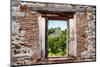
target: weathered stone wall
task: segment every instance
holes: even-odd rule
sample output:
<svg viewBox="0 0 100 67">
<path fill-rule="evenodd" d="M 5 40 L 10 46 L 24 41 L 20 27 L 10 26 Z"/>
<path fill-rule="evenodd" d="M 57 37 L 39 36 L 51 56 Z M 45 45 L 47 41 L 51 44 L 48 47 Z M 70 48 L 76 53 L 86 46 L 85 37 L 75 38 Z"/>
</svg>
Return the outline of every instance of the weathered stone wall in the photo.
<svg viewBox="0 0 100 67">
<path fill-rule="evenodd" d="M 81 7 L 77 6 L 78 9 L 85 9 L 85 11 L 83 12 L 78 12 L 74 15 L 76 15 L 76 24 L 77 28 L 76 26 L 77 32 L 76 31 L 77 37 L 77 56 L 80 56 L 82 58 L 94 58 L 94 60 L 96 55 L 95 52 L 96 49 L 95 46 L 96 45 L 95 40 L 96 40 L 95 35 L 96 31 L 95 33 L 96 29 L 96 26 L 95 28 L 96 22 L 96 7 L 94 6 L 81 6 L 83 5 L 79 6 Z"/>
<path fill-rule="evenodd" d="M 84 31 L 86 34 L 86 39 L 87 43 L 85 44 L 86 50 L 85 50 L 79 54 L 81 54 L 81 57 L 86 58 L 94 58 L 95 60 L 96 54 L 96 41 L 95 43 L 96 39 L 95 35 L 96 33 L 96 26 L 95 28 L 96 24 L 96 7 L 92 6 L 87 6 L 86 13 L 86 22 L 85 31 Z"/>
<path fill-rule="evenodd" d="M 69 43 L 68 47 L 69 51 L 68 49 L 69 56 L 77 56 L 77 50 L 76 52 L 77 48 L 77 44 L 76 40 L 77 42 L 76 37 L 76 19 L 75 21 L 76 17 L 75 16 L 77 15 L 74 15 L 74 18 L 73 19 L 69 19 L 69 41 L 68 45 Z"/>
<path fill-rule="evenodd" d="M 12 43 L 11 47 L 12 55 L 12 64 L 16 65 L 17 64 L 22 65 L 35 63 L 37 58 L 38 58 L 38 54 L 41 54 L 35 51 L 39 51 L 36 49 L 39 49 L 38 44 L 39 46 L 39 34 L 38 19 L 39 13 L 35 12 L 33 12 L 29 10 L 27 5 L 21 4 L 17 1 L 12 1 L 12 8 L 11 6 L 12 10 L 11 8 L 12 14 Z"/>
<path fill-rule="evenodd" d="M 76 27 L 77 33 L 76 31 L 77 37 L 77 56 L 80 56 L 80 53 L 85 50 L 86 50 L 85 44 L 86 46 L 87 43 L 87 39 L 86 41 L 87 36 L 85 32 L 85 28 L 87 28 L 85 26 L 87 25 L 86 21 L 86 17 L 85 13 L 76 13 Z"/>
<path fill-rule="evenodd" d="M 77 48 L 76 52 L 76 54 L 77 52 L 76 57 L 87 58 L 93 58 L 94 61 L 95 59 L 95 26 L 96 22 L 95 17 L 96 19 L 95 14 L 96 14 L 95 12 L 96 8 L 93 6 L 78 5 L 62 4 L 54 4 L 42 3 L 26 2 L 21 2 L 18 0 L 12 0 L 11 12 L 12 14 L 11 21 L 12 19 L 12 33 L 11 38 L 12 36 L 11 54 L 12 58 L 11 56 L 12 65 L 22 65 L 33 64 L 37 64 L 41 58 L 41 51 L 40 49 L 42 48 L 39 41 L 39 22 L 40 24 L 39 18 L 41 15 L 40 13 L 34 10 L 35 11 L 32 11 L 28 8 L 31 7 L 42 7 L 40 8 L 45 7 L 52 7 L 58 9 L 55 7 L 62 7 L 62 6 L 66 8 L 66 9 L 68 8 L 83 9 L 86 11 L 82 12 L 76 12 L 75 14 L 76 18 L 75 22 L 76 20 L 76 27 L 75 25 L 76 29 L 76 41 L 77 39 L 76 45 L 77 43 L 76 50 Z M 64 10 L 63 8 L 60 9 Z M 45 64 L 47 62 L 46 60 Z M 71 45 L 70 43 L 69 45 Z"/>
</svg>

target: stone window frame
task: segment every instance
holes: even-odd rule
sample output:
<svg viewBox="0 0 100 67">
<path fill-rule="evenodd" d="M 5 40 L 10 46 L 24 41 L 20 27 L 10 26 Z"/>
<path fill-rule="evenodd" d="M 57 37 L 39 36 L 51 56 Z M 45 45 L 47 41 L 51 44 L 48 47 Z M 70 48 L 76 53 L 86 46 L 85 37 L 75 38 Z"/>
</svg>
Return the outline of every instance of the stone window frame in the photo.
<svg viewBox="0 0 100 67">
<path fill-rule="evenodd" d="M 45 14 L 45 15 L 42 13 L 41 12 L 38 12 L 41 13 L 41 16 L 42 18 L 45 18 L 45 26 L 47 26 L 47 23 L 48 23 L 48 19 L 54 19 L 54 20 L 66 20 L 68 22 L 68 28 L 69 28 L 69 23 L 70 23 L 69 19 L 75 19 L 75 16 L 74 15 L 75 15 L 75 12 L 74 13 L 72 12 L 72 14 L 70 15 L 71 17 L 65 16 L 63 15 L 63 16 L 55 16 L 54 14 L 56 14 L 56 13 L 53 13 L 53 14 L 52 13 L 46 12 L 51 15 L 50 16 Z M 47 42 L 47 37 L 48 37 L 47 34 L 45 34 L 45 49 L 42 49 L 42 53 L 41 53 L 43 59 L 49 59 L 50 57 L 48 57 L 48 52 L 47 52 L 48 51 L 48 48 L 47 48 L 48 46 L 47 46 L 48 42 Z M 52 57 L 52 58 L 67 58 L 71 56 L 69 51 L 69 43 L 70 43 L 70 38 L 69 35 L 68 35 L 68 43 L 67 43 L 68 45 L 67 45 L 67 49 L 68 49 L 68 56 L 62 56 L 62 57 Z M 45 27 L 45 32 L 47 32 L 47 27 Z M 68 34 L 70 34 L 70 29 L 68 30 Z M 76 56 L 76 54 L 73 54 L 73 56 Z M 70 12 L 66 12 L 66 14 L 68 14 L 69 15 L 68 13 Z M 60 13 L 57 13 L 57 15 L 59 15 Z M 43 44 L 42 44 L 41 47 Z M 76 53 L 76 50 L 75 53 Z M 42 54 L 42 53 L 44 53 Z M 71 12 L 70 13 L 71 13 Z M 54 15 L 54 16 L 53 15 Z M 58 59 L 59 60 L 59 59 Z"/>
</svg>

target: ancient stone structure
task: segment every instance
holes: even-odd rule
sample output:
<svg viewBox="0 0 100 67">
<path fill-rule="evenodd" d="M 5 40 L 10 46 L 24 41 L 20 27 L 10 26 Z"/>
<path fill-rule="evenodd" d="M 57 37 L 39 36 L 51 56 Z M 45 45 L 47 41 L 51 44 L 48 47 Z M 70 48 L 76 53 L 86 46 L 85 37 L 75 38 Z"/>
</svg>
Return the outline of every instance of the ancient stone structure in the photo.
<svg viewBox="0 0 100 67">
<path fill-rule="evenodd" d="M 96 53 L 95 54 L 96 46 L 95 42 L 96 38 L 95 36 L 96 26 L 95 28 L 96 22 L 96 8 L 95 6 L 85 5 L 75 5 L 69 4 L 45 3 L 30 2 L 26 1 L 26 2 L 18 0 L 12 0 L 11 5 L 11 17 L 12 23 L 11 21 L 12 26 L 11 37 L 12 42 L 11 47 L 11 59 L 12 65 L 21 65 L 38 64 L 56 63 L 58 63 L 60 62 L 56 60 L 56 61 L 45 59 L 44 54 L 46 54 L 44 49 L 45 43 L 45 37 L 43 39 L 43 36 L 45 36 L 45 22 L 45 17 L 50 16 L 54 17 L 59 15 L 60 16 L 62 17 L 63 16 L 69 19 L 69 46 L 69 55 L 66 60 L 64 58 L 63 62 L 69 62 L 86 61 L 95 61 Z M 44 17 L 42 19 L 42 16 L 46 16 Z M 41 29 L 44 27 L 44 30 Z M 42 25 L 41 27 L 41 23 L 43 23 Z M 71 20 L 72 18 L 72 21 L 70 21 Z"/>
</svg>

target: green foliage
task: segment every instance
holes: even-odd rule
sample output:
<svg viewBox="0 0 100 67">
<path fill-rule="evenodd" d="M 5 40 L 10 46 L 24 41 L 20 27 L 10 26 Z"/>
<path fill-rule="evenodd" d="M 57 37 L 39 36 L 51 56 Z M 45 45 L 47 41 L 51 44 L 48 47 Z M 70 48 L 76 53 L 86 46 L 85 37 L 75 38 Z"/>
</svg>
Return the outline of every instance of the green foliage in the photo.
<svg viewBox="0 0 100 67">
<path fill-rule="evenodd" d="M 48 34 L 51 34 L 55 32 L 55 29 L 54 28 L 50 28 L 48 32 Z"/>
<path fill-rule="evenodd" d="M 48 56 L 62 56 L 66 55 L 66 39 L 67 35 L 65 34 L 67 34 L 66 30 L 61 30 L 60 28 L 52 28 L 48 30 Z M 56 36 L 54 37 L 51 36 L 49 35 L 54 33 L 56 29 L 60 29 L 58 30 L 62 33 L 59 34 L 59 36 L 54 35 Z"/>
</svg>

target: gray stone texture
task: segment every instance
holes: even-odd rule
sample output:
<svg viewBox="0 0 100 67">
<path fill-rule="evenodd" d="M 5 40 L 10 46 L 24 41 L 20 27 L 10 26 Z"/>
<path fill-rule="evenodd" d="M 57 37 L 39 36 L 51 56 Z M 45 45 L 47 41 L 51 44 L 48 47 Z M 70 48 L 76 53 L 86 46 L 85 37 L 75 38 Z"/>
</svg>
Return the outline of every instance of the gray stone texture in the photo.
<svg viewBox="0 0 100 67">
<path fill-rule="evenodd" d="M 62 8 L 64 12 L 65 8 L 64 10 L 62 7 L 66 8 L 66 10 L 70 8 L 71 9 L 84 10 L 84 12 L 76 12 L 75 14 L 77 18 L 76 21 L 77 21 L 76 26 L 77 30 L 76 35 L 77 33 L 77 57 L 84 58 L 86 58 L 83 60 L 88 60 L 88 58 L 92 58 L 94 61 L 96 56 L 95 52 L 96 48 L 95 48 L 96 46 L 95 41 L 96 37 L 95 36 L 96 32 L 95 34 L 96 26 L 95 28 L 96 22 L 96 8 L 93 6 L 79 5 L 63 4 L 55 4 L 51 3 L 51 4 L 46 3 L 42 3 L 26 2 L 28 1 L 24 2 L 19 1 L 15 0 L 12 0 L 11 7 L 11 12 L 12 16 L 11 14 L 12 23 L 11 21 L 12 27 L 12 31 L 11 31 L 12 33 L 11 38 L 12 36 L 11 53 L 12 58 L 11 56 L 12 65 L 21 65 L 36 64 L 39 62 L 37 61 L 41 59 L 41 50 L 38 50 L 41 48 L 39 42 L 39 29 L 38 18 L 40 15 L 41 14 L 34 10 L 35 11 L 32 11 L 28 8 L 30 7 L 35 7 L 33 8 L 41 7 L 41 8 L 45 7 L 45 10 L 47 6 L 57 9 L 59 11 L 57 7 L 59 7 L 62 11 Z M 78 60 L 76 61 L 80 61 L 82 60 Z M 50 9 L 50 10 L 54 11 L 51 9 Z M 47 63 L 44 61 L 43 61 L 43 62 Z"/>
</svg>

